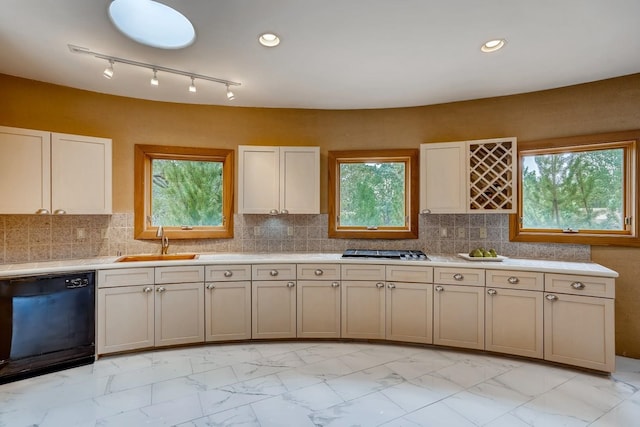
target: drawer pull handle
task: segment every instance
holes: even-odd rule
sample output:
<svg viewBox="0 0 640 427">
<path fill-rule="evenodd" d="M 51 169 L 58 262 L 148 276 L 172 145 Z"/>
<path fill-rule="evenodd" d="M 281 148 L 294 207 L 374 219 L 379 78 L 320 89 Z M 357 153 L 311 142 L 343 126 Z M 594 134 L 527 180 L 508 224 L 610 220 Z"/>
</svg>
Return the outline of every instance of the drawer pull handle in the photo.
<svg viewBox="0 0 640 427">
<path fill-rule="evenodd" d="M 295 283 L 293 282 L 288 282 L 287 285 L 287 287 L 291 288 L 295 286 Z"/>
<path fill-rule="evenodd" d="M 315 275 L 318 276 L 324 275 L 323 274 L 323 270 L 319 269 L 316 269 L 314 272 Z"/>
<path fill-rule="evenodd" d="M 444 291 L 444 288 L 441 286 L 436 286 L 435 289 L 436 292 L 440 292 Z"/>
<path fill-rule="evenodd" d="M 276 270 L 271 270 L 269 274 L 270 274 L 270 276 L 274 277 L 278 275 L 278 271 Z"/>
<path fill-rule="evenodd" d="M 514 276 L 512 276 L 508 278 L 508 283 L 513 284 L 518 284 L 519 282 L 519 278 Z"/>
<path fill-rule="evenodd" d="M 157 292 L 160 293 L 162 293 L 166 291 L 166 288 L 162 287 L 158 287 L 160 288 L 157 288 Z"/>
<path fill-rule="evenodd" d="M 143 292 L 148 293 L 152 291 L 152 288 L 150 287 L 145 287 L 143 290 Z"/>
<path fill-rule="evenodd" d="M 493 296 L 497 294 L 497 291 L 494 289 L 489 289 L 488 291 L 487 289 L 487 294 L 491 296 Z"/>
<path fill-rule="evenodd" d="M 229 278 L 233 276 L 233 272 L 229 270 L 226 270 L 224 273 L 224 277 L 225 277 Z"/>
<path fill-rule="evenodd" d="M 378 282 L 377 284 L 376 282 L 376 287 L 379 289 L 384 287 L 384 284 L 380 282 Z"/>
<path fill-rule="evenodd" d="M 585 288 L 585 285 L 581 282 L 573 282 L 571 285 L 572 288 L 577 290 L 581 290 Z"/>
<path fill-rule="evenodd" d="M 339 283 L 338 282 L 334 282 L 330 285 L 334 288 L 335 288 L 339 287 Z"/>
<path fill-rule="evenodd" d="M 395 284 L 391 283 L 390 283 L 386 286 L 390 289 L 394 289 L 396 288 Z"/>
<path fill-rule="evenodd" d="M 209 290 L 211 290 L 215 288 L 215 285 L 211 284 L 209 284 L 205 287 Z"/>
<path fill-rule="evenodd" d="M 463 274 L 457 273 L 453 275 L 454 280 L 458 281 L 462 281 L 464 278 Z"/>
<path fill-rule="evenodd" d="M 557 296 L 552 294 L 549 294 L 545 296 L 546 299 L 550 301 L 554 301 L 558 300 L 558 298 Z"/>
</svg>

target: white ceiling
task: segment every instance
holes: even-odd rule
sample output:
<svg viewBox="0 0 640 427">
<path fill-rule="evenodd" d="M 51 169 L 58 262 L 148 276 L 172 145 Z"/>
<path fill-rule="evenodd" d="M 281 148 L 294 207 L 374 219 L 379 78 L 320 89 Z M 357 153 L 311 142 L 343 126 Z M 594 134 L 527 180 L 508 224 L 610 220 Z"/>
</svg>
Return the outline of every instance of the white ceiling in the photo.
<svg viewBox="0 0 640 427">
<path fill-rule="evenodd" d="M 182 50 L 164 50 L 140 45 L 122 35 L 110 22 L 107 11 L 110 0 L 0 0 L 0 73 L 103 93 L 163 101 L 218 105 L 336 109 L 381 108 L 415 106 L 528 92 L 611 78 L 640 72 L 640 0 L 161 0 L 186 15 L 196 27 L 196 43 Z M 150 70 L 115 63 L 115 77 L 109 81 L 101 76 L 107 61 L 69 52 L 68 44 L 81 46 L 100 53 L 240 82 L 234 102 L 227 102 L 224 85 L 196 80 L 197 94 L 188 93 L 189 78 L 159 72 L 160 87 L 149 86 Z M 280 46 L 270 49 L 258 45 L 256 36 L 265 31 L 275 32 L 283 39 Z M 484 41 L 494 38 L 507 38 L 507 46 L 497 53 L 484 54 L 479 49 Z"/>
</svg>

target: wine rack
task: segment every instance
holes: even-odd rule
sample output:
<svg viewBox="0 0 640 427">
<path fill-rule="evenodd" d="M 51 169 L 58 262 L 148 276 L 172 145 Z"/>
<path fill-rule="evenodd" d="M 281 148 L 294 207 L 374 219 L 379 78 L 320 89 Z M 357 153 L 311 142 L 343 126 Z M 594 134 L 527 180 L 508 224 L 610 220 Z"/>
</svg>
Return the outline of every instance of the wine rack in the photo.
<svg viewBox="0 0 640 427">
<path fill-rule="evenodd" d="M 468 141 L 469 203 L 469 211 L 473 212 L 492 211 L 515 212 L 516 194 L 516 138 L 497 139 L 473 141 Z"/>
</svg>

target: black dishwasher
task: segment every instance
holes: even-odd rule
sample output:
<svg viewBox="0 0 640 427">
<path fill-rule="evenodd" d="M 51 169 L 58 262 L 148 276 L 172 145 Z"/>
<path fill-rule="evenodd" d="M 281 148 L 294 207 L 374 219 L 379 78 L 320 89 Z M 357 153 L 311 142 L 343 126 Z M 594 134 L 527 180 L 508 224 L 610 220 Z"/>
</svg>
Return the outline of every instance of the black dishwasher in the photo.
<svg viewBox="0 0 640 427">
<path fill-rule="evenodd" d="M 4 278 L 0 280 L 0 384 L 15 380 L 79 365 L 92 363 L 95 359 L 95 271 L 20 277 Z"/>
</svg>

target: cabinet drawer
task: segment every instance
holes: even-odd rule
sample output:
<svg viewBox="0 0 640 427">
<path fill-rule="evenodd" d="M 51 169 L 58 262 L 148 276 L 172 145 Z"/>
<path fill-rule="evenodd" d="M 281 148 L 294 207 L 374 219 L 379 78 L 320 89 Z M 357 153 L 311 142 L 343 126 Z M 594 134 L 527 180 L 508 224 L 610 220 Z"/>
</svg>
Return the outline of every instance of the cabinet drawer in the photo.
<svg viewBox="0 0 640 427">
<path fill-rule="evenodd" d="M 418 266 L 390 265 L 386 267 L 386 281 L 421 283 L 433 283 L 433 267 Z"/>
<path fill-rule="evenodd" d="M 204 266 L 174 266 L 170 267 L 155 267 L 155 283 L 158 284 L 179 283 L 198 282 L 204 282 Z"/>
<path fill-rule="evenodd" d="M 544 273 L 510 270 L 486 270 L 486 286 L 490 287 L 531 290 L 542 291 L 544 288 Z"/>
<path fill-rule="evenodd" d="M 297 264 L 297 276 L 298 280 L 340 280 L 340 264 Z"/>
<path fill-rule="evenodd" d="M 296 280 L 296 264 L 259 264 L 257 265 L 252 265 L 252 280 Z"/>
<path fill-rule="evenodd" d="M 342 280 L 366 280 L 385 281 L 385 265 L 352 264 L 345 264 L 341 266 L 341 276 Z"/>
<path fill-rule="evenodd" d="M 451 284 L 464 285 L 481 286 L 485 286 L 485 271 L 481 269 L 438 267 L 434 267 L 434 283 L 443 284 Z"/>
<path fill-rule="evenodd" d="M 131 268 L 119 269 L 99 270 L 97 277 L 97 284 L 99 288 L 117 287 L 121 286 L 154 284 L 154 267 L 149 267 L 147 268 Z"/>
<path fill-rule="evenodd" d="M 610 298 L 614 298 L 615 294 L 615 278 L 574 275 L 556 274 L 545 274 L 545 291 L 550 292 Z"/>
<path fill-rule="evenodd" d="M 212 281 L 225 282 L 232 281 L 247 281 L 251 280 L 251 265 L 216 265 L 214 266 L 205 266 L 205 281 Z"/>
</svg>

